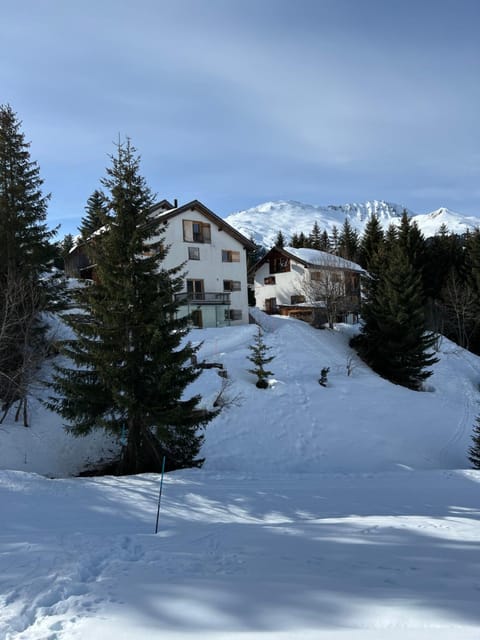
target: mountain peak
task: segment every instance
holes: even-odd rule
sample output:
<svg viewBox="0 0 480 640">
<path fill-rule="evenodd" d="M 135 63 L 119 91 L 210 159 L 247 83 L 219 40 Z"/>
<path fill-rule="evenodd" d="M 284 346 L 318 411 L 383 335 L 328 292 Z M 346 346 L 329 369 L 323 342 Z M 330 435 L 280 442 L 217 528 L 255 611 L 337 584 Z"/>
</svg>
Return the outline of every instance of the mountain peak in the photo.
<svg viewBox="0 0 480 640">
<path fill-rule="evenodd" d="M 277 234 L 281 230 L 288 243 L 293 235 L 303 232 L 306 236 L 310 233 L 315 222 L 330 234 L 335 226 L 339 230 L 347 218 L 353 228 L 362 233 L 369 218 L 374 214 L 378 217 L 383 227 L 387 228 L 391 223 L 398 224 L 404 211 L 415 221 L 426 237 L 435 235 L 442 224 L 446 225 L 449 231 L 456 233 L 463 233 L 468 229 L 480 226 L 480 218 L 464 216 L 453 212 L 444 207 L 427 214 L 417 214 L 403 205 L 382 200 L 370 200 L 363 203 L 349 203 L 341 205 L 312 205 L 293 200 L 267 201 L 246 210 L 233 213 L 226 217 L 226 221 L 239 231 L 259 244 L 269 247 L 273 246 Z"/>
</svg>

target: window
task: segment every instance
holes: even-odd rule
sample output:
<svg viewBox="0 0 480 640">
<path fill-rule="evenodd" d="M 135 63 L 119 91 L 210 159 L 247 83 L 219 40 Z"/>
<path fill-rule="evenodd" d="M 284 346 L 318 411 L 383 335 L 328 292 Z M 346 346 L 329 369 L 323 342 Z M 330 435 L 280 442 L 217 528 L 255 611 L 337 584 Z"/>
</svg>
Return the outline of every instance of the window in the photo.
<svg viewBox="0 0 480 640">
<path fill-rule="evenodd" d="M 187 285 L 187 289 L 188 297 L 192 300 L 196 301 L 197 300 L 204 300 L 204 281 L 199 279 L 187 279 L 186 283 Z"/>
<path fill-rule="evenodd" d="M 310 274 L 310 279 L 313 281 L 319 281 L 323 280 L 325 276 L 324 276 L 323 272 L 319 271 L 311 271 Z"/>
<path fill-rule="evenodd" d="M 188 259 L 191 260 L 200 260 L 200 249 L 197 247 L 188 247 Z"/>
<path fill-rule="evenodd" d="M 270 273 L 274 274 L 277 273 L 281 273 L 290 271 L 290 261 L 288 258 L 281 256 L 275 255 L 270 258 Z"/>
<path fill-rule="evenodd" d="M 273 298 L 269 298 L 265 299 L 265 312 L 271 314 L 276 313 L 277 309 L 277 304 L 276 299 L 274 296 Z"/>
<path fill-rule="evenodd" d="M 224 291 L 240 291 L 241 289 L 241 281 L 225 280 L 223 282 L 223 287 Z"/>
<path fill-rule="evenodd" d="M 267 285 L 275 285 L 276 283 L 276 281 L 275 276 L 264 277 L 264 284 Z"/>
<path fill-rule="evenodd" d="M 230 310 L 225 310 L 225 320 L 241 320 L 242 318 L 242 310 L 238 309 L 228 309 Z"/>
<path fill-rule="evenodd" d="M 292 295 L 291 298 L 291 304 L 293 305 L 303 303 L 305 302 L 305 297 L 302 295 Z"/>
<path fill-rule="evenodd" d="M 183 220 L 183 238 L 185 242 L 207 243 L 211 243 L 211 231 L 210 224 L 198 221 Z"/>
<path fill-rule="evenodd" d="M 240 262 L 240 251 L 222 250 L 222 251 L 222 262 Z"/>
</svg>

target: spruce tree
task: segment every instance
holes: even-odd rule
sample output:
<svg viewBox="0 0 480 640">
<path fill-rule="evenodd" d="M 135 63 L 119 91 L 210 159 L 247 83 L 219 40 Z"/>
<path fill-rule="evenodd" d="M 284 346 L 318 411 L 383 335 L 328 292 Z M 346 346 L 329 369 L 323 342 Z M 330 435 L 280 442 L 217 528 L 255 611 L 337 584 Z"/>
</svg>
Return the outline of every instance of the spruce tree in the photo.
<svg viewBox="0 0 480 640">
<path fill-rule="evenodd" d="M 472 435 L 473 444 L 469 450 L 469 459 L 470 461 L 476 469 L 480 469 L 480 416 L 476 418 L 476 424 L 474 427 Z"/>
<path fill-rule="evenodd" d="M 326 230 L 324 230 L 321 235 L 320 242 L 320 250 L 324 251 L 325 252 L 330 252 L 331 248 L 331 246 L 330 239 Z"/>
<path fill-rule="evenodd" d="M 43 196 L 39 165 L 31 160 L 29 146 L 21 129 L 21 124 L 10 105 L 0 105 L 0 277 L 5 278 L 7 274 L 23 275 L 34 278 L 48 270 L 56 253 L 51 241 L 57 230 L 49 230 L 46 223 L 47 209 L 50 194 Z"/>
<path fill-rule="evenodd" d="M 275 247 L 282 248 L 285 246 L 285 238 L 281 230 L 279 230 L 276 237 L 274 245 Z"/>
<path fill-rule="evenodd" d="M 42 319 L 42 312 L 51 310 L 57 301 L 59 289 L 54 279 L 44 277 L 53 265 L 56 250 L 51 240 L 57 231 L 47 229 L 46 218 L 49 195 L 43 195 L 40 171 L 36 162 L 31 160 L 29 146 L 21 129 L 21 124 L 11 106 L 3 104 L 0 108 L 0 336 L 0 403 L 4 409 L 2 420 L 12 403 L 19 400 L 24 410 L 24 424 L 26 424 L 26 400 L 31 379 L 41 360 L 45 344 L 46 326 Z"/>
<path fill-rule="evenodd" d="M 257 388 L 264 389 L 268 388 L 268 377 L 274 374 L 270 371 L 265 369 L 265 365 L 269 364 L 275 357 L 266 355 L 270 349 L 264 342 L 262 330 L 259 326 L 257 333 L 255 336 L 253 345 L 248 346 L 252 353 L 248 358 L 254 366 L 254 368 L 247 371 L 257 376 L 256 384 Z"/>
<path fill-rule="evenodd" d="M 358 233 L 352 227 L 347 217 L 342 227 L 338 240 L 338 255 L 350 261 L 355 261 L 357 257 L 359 242 Z"/>
<path fill-rule="evenodd" d="M 321 250 L 321 246 L 322 242 L 321 237 L 321 231 L 317 221 L 315 221 L 311 232 L 308 239 L 309 241 L 309 247 L 317 250 Z"/>
<path fill-rule="evenodd" d="M 368 220 L 360 242 L 359 251 L 359 264 L 368 271 L 372 268 L 372 264 L 376 259 L 376 257 L 382 248 L 383 247 L 384 235 L 378 216 L 374 213 Z"/>
<path fill-rule="evenodd" d="M 438 360 L 431 354 L 436 337 L 426 331 L 424 313 L 422 285 L 420 275 L 416 274 L 405 252 L 400 246 L 395 245 L 388 256 L 387 263 L 372 276 L 372 285 L 365 291 L 366 299 L 361 307 L 364 323 L 360 336 L 354 343 L 363 359 L 378 373 L 392 382 L 419 391 L 423 383 L 432 373 L 426 369 Z"/>
<path fill-rule="evenodd" d="M 129 140 L 120 144 L 102 183 L 107 193 L 106 202 L 111 219 L 107 229 L 92 239 L 96 262 L 98 283 L 79 289 L 76 296 L 82 314 L 66 316 L 66 320 L 75 332 L 75 338 L 66 342 L 64 352 L 75 366 L 58 366 L 52 387 L 56 395 L 50 398 L 49 407 L 55 410 L 66 420 L 68 429 L 75 435 L 84 435 L 96 429 L 102 429 L 115 435 L 124 442 L 118 472 L 135 473 L 160 470 L 164 454 L 169 468 L 199 466 L 202 461 L 197 458 L 203 437 L 201 430 L 215 414 L 199 408 L 200 396 L 185 397 L 186 388 L 198 377 L 200 371 L 191 364 L 196 348 L 184 341 L 187 331 L 187 318 L 177 319 L 175 294 L 182 290 L 182 265 L 168 270 L 162 264 L 168 250 L 162 242 L 163 230 L 158 220 L 148 215 L 154 198 L 139 170 L 139 158 Z"/>
<path fill-rule="evenodd" d="M 82 219 L 79 230 L 83 240 L 87 241 L 91 235 L 105 225 L 108 221 L 108 215 L 105 194 L 97 188 L 88 199 L 85 209 L 85 215 Z"/>
</svg>

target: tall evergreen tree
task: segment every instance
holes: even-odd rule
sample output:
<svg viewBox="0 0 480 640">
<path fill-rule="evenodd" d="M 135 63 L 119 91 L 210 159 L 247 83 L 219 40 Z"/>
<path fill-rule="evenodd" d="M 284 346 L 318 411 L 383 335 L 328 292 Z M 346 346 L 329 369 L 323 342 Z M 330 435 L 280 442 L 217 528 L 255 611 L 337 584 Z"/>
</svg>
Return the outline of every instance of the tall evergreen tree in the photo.
<svg viewBox="0 0 480 640">
<path fill-rule="evenodd" d="M 338 255 L 350 261 L 356 261 L 359 244 L 359 238 L 358 233 L 354 230 L 349 221 L 346 217 L 340 233 L 338 241 Z"/>
<path fill-rule="evenodd" d="M 43 276 L 53 266 L 56 250 L 51 241 L 56 232 L 47 228 L 46 219 L 49 196 L 42 193 L 42 181 L 37 163 L 31 160 L 29 146 L 21 129 L 21 124 L 11 106 L 3 104 L 0 108 L 0 324 L 2 328 L 0 339 L 0 404 L 7 410 L 18 399 L 24 408 L 24 423 L 26 423 L 26 399 L 32 371 L 38 367 L 44 343 L 46 327 L 42 320 L 42 312 L 52 308 L 57 298 L 58 288 L 52 280 Z"/>
<path fill-rule="evenodd" d="M 335 224 L 332 228 L 332 232 L 330 240 L 331 252 L 331 253 L 335 255 L 339 255 L 339 234 L 338 229 Z"/>
<path fill-rule="evenodd" d="M 174 295 L 182 290 L 181 266 L 167 270 L 161 264 L 168 250 L 162 243 L 163 230 L 158 221 L 148 215 L 154 197 L 139 172 L 139 159 L 129 140 L 120 144 L 102 183 L 108 194 L 106 202 L 112 219 L 107 230 L 93 239 L 98 283 L 78 290 L 76 297 L 83 314 L 67 316 L 66 321 L 75 331 L 75 338 L 66 342 L 65 352 L 75 367 L 58 366 L 52 387 L 56 395 L 50 398 L 49 406 L 61 414 L 73 435 L 83 435 L 100 428 L 112 433 L 125 441 L 119 468 L 119 473 L 137 473 L 150 470 L 160 471 L 163 454 L 170 468 L 197 466 L 203 461 L 197 459 L 203 436 L 200 431 L 215 414 L 199 408 L 200 396 L 185 397 L 185 389 L 200 373 L 190 362 L 196 349 L 183 340 L 187 332 L 187 318 L 176 319 L 177 302 Z"/>
<path fill-rule="evenodd" d="M 88 199 L 85 209 L 85 215 L 82 219 L 79 230 L 83 240 L 87 241 L 91 235 L 102 227 L 108 223 L 108 213 L 106 199 L 105 195 L 102 191 L 97 189 L 92 194 Z"/>
<path fill-rule="evenodd" d="M 309 247 L 317 250 L 321 250 L 321 231 L 317 221 L 315 221 L 311 232 L 309 236 Z"/>
<path fill-rule="evenodd" d="M 374 275 L 374 285 L 366 291 L 367 298 L 362 307 L 362 312 L 365 322 L 359 337 L 355 342 L 363 359 L 379 374 L 393 382 L 415 390 L 420 390 L 423 382 L 432 374 L 426 369 L 437 361 L 431 352 L 436 338 L 426 331 L 421 278 L 414 270 L 404 250 L 396 244 L 388 256 L 387 264 Z"/>
<path fill-rule="evenodd" d="M 38 164 L 31 160 L 29 146 L 21 129 L 21 124 L 10 105 L 0 105 L 0 277 L 5 277 L 8 273 L 16 275 L 20 274 L 35 278 L 50 267 L 55 254 L 51 241 L 57 230 L 49 230 L 46 223 L 48 201 L 51 195 L 42 195 L 42 181 Z"/>
<path fill-rule="evenodd" d="M 384 236 L 380 221 L 377 215 L 373 214 L 368 220 L 359 245 L 359 261 L 362 267 L 368 271 L 373 267 L 373 263 L 378 255 L 383 246 Z"/>
</svg>

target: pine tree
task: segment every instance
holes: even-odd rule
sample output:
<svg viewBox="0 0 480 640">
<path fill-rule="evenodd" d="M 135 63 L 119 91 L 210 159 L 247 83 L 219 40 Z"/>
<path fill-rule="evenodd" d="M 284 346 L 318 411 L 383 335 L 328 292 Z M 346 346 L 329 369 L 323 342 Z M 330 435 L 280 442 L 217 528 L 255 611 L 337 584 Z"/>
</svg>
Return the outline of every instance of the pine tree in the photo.
<svg viewBox="0 0 480 640">
<path fill-rule="evenodd" d="M 274 246 L 279 248 L 283 248 L 285 245 L 285 239 L 283 234 L 281 230 L 279 230 L 276 237 Z"/>
<path fill-rule="evenodd" d="M 55 252 L 51 242 L 57 230 L 48 230 L 46 222 L 48 200 L 51 195 L 43 195 L 41 190 L 43 182 L 40 176 L 40 171 L 37 163 L 31 160 L 29 151 L 30 143 L 25 142 L 25 137 L 21 129 L 21 123 L 9 105 L 0 105 L 0 277 L 4 278 L 7 274 L 24 275 L 28 277 L 36 277 L 50 268 Z"/>
<path fill-rule="evenodd" d="M 309 241 L 309 247 L 317 250 L 321 250 L 321 231 L 317 221 L 315 221 L 311 232 L 308 239 Z"/>
<path fill-rule="evenodd" d="M 65 317 L 77 336 L 65 344 L 65 354 L 75 364 L 73 368 L 58 366 L 52 386 L 56 396 L 50 398 L 48 406 L 62 415 L 73 435 L 84 435 L 96 429 L 103 429 L 126 441 L 119 465 L 119 473 L 135 473 L 160 470 L 162 457 L 166 455 L 168 468 L 199 466 L 202 461 L 197 459 L 203 437 L 200 431 L 215 414 L 199 408 L 200 396 L 185 397 L 185 390 L 200 374 L 191 362 L 196 349 L 183 340 L 187 332 L 187 318 L 176 319 L 177 303 L 174 295 L 182 290 L 181 266 L 167 270 L 161 264 L 169 249 L 162 243 L 163 229 L 155 218 L 148 216 L 154 197 L 139 172 L 139 158 L 128 140 L 117 145 L 117 151 L 102 183 L 108 194 L 106 201 L 111 218 L 108 229 L 92 238 L 95 253 L 98 283 L 78 290 L 76 297 L 82 313 Z"/>
<path fill-rule="evenodd" d="M 79 230 L 83 240 L 87 241 L 92 234 L 102 228 L 108 221 L 108 217 L 105 194 L 100 190 L 96 189 L 92 194 L 87 201 L 87 204 L 85 208 L 86 213 L 81 222 Z"/>
<path fill-rule="evenodd" d="M 252 353 L 248 358 L 254 366 L 254 368 L 247 371 L 257 376 L 256 384 L 257 388 L 264 389 L 268 388 L 268 377 L 274 374 L 270 371 L 265 369 L 265 365 L 269 364 L 274 358 L 274 356 L 266 356 L 270 348 L 264 343 L 262 330 L 259 326 L 257 333 L 254 339 L 254 344 L 249 346 Z"/>
<path fill-rule="evenodd" d="M 298 240 L 298 248 L 306 248 L 308 243 L 308 241 L 303 231 L 299 233 Z"/>
<path fill-rule="evenodd" d="M 474 427 L 472 436 L 473 444 L 469 450 L 469 459 L 470 461 L 476 469 L 480 469 L 480 416 L 476 418 L 476 424 Z"/>
<path fill-rule="evenodd" d="M 331 251 L 332 254 L 337 255 L 339 254 L 339 234 L 338 229 L 335 224 L 332 228 L 332 232 L 330 241 Z"/>
<path fill-rule="evenodd" d="M 326 230 L 324 230 L 321 235 L 320 242 L 320 250 L 324 251 L 325 252 L 330 252 L 331 250 L 331 246 L 330 239 Z"/>
<path fill-rule="evenodd" d="M 383 246 L 384 236 L 383 230 L 381 226 L 380 221 L 377 215 L 373 214 L 368 220 L 360 242 L 359 251 L 359 262 L 362 267 L 369 271 L 373 263 Z"/>
<path fill-rule="evenodd" d="M 414 270 L 402 248 L 396 245 L 388 256 L 387 264 L 373 275 L 373 283 L 366 291 L 366 299 L 362 307 L 362 313 L 365 322 L 359 337 L 354 343 L 363 359 L 379 374 L 393 382 L 415 390 L 420 390 L 423 382 L 432 374 L 426 368 L 438 361 L 432 354 L 435 337 L 426 331 L 425 322 L 421 278 Z"/>
<path fill-rule="evenodd" d="M 338 255 L 350 261 L 355 261 L 357 257 L 359 242 L 358 234 L 352 227 L 347 217 L 342 227 L 338 240 Z"/>
<path fill-rule="evenodd" d="M 57 301 L 58 287 L 53 278 L 46 278 L 45 274 L 53 267 L 56 250 L 51 241 L 57 230 L 48 230 L 46 223 L 47 207 L 49 195 L 42 195 L 42 181 L 37 163 L 31 160 L 28 144 L 21 129 L 21 124 L 10 105 L 1 105 L 0 110 L 0 346 L 0 403 L 4 409 L 3 419 L 13 403 L 19 399 L 19 409 L 23 406 L 24 424 L 26 425 L 26 400 L 31 379 L 41 360 L 45 344 L 46 326 L 42 319 L 42 312 L 51 310 Z"/>
</svg>

